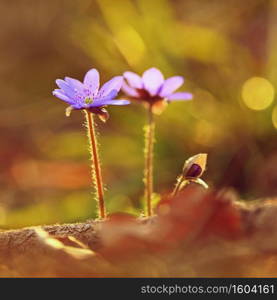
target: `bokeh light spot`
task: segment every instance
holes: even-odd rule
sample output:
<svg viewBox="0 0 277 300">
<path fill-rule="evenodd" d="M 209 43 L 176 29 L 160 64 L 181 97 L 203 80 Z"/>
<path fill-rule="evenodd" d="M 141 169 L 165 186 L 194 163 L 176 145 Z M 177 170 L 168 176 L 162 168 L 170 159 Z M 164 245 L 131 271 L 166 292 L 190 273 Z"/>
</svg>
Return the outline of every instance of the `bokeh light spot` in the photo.
<svg viewBox="0 0 277 300">
<path fill-rule="evenodd" d="M 246 106 L 251 109 L 256 110 L 261 110 L 265 109 L 270 106 L 274 98 L 274 88 L 272 84 L 266 79 L 261 77 L 252 77 L 245 82 L 242 88 L 242 98 Z"/>
</svg>

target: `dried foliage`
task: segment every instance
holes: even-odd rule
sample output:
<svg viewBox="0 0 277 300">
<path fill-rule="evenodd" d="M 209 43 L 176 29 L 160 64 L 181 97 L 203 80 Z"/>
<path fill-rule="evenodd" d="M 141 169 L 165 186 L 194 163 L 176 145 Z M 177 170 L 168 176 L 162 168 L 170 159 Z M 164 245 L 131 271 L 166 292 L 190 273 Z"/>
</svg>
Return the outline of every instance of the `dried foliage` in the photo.
<svg viewBox="0 0 277 300">
<path fill-rule="evenodd" d="M 0 234 L 0 276 L 62 276 L 115 277 L 122 276 L 135 277 L 139 276 L 180 277 L 191 277 L 236 276 L 240 277 L 259 276 L 277 276 L 277 248 L 276 244 L 277 230 L 277 224 L 276 220 L 277 210 L 276 200 L 261 200 L 247 205 L 237 200 L 233 193 L 226 191 L 208 191 L 191 185 L 175 197 L 168 197 L 161 200 L 156 209 L 157 216 L 138 219 L 128 214 L 115 214 L 103 221 L 89 221 L 83 224 L 56 225 L 50 226 L 29 228 L 15 231 L 5 231 Z"/>
</svg>

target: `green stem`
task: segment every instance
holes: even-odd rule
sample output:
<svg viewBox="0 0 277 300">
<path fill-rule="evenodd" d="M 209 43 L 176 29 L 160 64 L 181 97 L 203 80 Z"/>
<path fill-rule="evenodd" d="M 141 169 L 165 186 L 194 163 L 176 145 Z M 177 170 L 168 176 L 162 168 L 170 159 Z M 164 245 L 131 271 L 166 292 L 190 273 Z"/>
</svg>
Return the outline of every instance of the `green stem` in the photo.
<svg viewBox="0 0 277 300">
<path fill-rule="evenodd" d="M 86 114 L 87 126 L 88 132 L 88 136 L 90 144 L 90 150 L 92 162 L 92 179 L 96 189 L 96 195 L 98 203 L 99 215 L 100 218 L 105 218 L 106 216 L 104 200 L 104 193 L 102 177 L 100 164 L 98 152 L 97 142 L 94 124 L 94 121 L 93 114 L 85 110 Z"/>
<path fill-rule="evenodd" d="M 155 126 L 153 113 L 151 104 L 150 106 L 149 104 L 148 115 L 148 122 L 145 128 L 145 165 L 144 176 L 145 190 L 144 192 L 146 200 L 147 208 L 147 215 L 150 216 L 152 215 L 152 202 L 151 204 L 153 189 L 153 156 L 154 140 L 154 136 Z"/>
</svg>

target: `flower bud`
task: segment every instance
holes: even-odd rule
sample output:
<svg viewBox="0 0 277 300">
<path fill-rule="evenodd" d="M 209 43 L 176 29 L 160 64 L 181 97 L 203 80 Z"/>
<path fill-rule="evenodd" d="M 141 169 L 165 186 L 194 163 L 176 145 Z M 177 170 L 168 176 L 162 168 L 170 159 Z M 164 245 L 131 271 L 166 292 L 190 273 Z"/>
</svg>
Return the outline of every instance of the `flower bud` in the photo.
<svg viewBox="0 0 277 300">
<path fill-rule="evenodd" d="M 183 169 L 183 177 L 187 179 L 195 179 L 200 177 L 203 173 L 205 171 L 207 159 L 207 154 L 203 153 L 190 157 L 185 163 Z"/>
</svg>

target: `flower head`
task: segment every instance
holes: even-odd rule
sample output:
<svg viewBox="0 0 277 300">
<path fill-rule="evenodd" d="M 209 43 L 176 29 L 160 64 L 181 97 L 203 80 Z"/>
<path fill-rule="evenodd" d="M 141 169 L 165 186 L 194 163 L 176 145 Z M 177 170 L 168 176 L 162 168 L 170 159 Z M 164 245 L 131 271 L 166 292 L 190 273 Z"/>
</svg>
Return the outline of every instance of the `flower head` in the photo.
<svg viewBox="0 0 277 300">
<path fill-rule="evenodd" d="M 175 92 L 184 82 L 184 78 L 181 76 L 175 76 L 165 79 L 162 73 L 156 68 L 150 68 L 144 72 L 142 76 L 140 76 L 133 72 L 128 71 L 123 74 L 125 80 L 122 85 L 122 89 L 125 93 L 128 96 L 132 99 L 142 101 L 153 107 L 154 111 L 159 112 L 168 102 L 182 100 L 191 100 L 193 96 L 191 93 L 183 92 Z"/>
<path fill-rule="evenodd" d="M 66 76 L 64 80 L 58 79 L 55 81 L 59 88 L 53 91 L 53 95 L 71 105 L 66 109 L 66 115 L 69 116 L 72 110 L 84 110 L 84 109 L 96 114 L 104 121 L 108 118 L 108 113 L 105 108 L 108 105 L 126 105 L 130 102 L 126 100 L 114 100 L 118 93 L 122 85 L 123 81 L 123 76 L 117 76 L 113 78 L 107 82 L 99 89 L 99 72 L 95 69 L 90 69 L 86 74 L 82 83 L 78 80 Z"/>
</svg>

